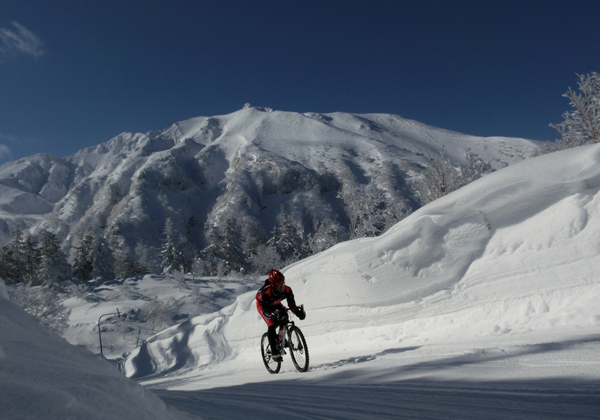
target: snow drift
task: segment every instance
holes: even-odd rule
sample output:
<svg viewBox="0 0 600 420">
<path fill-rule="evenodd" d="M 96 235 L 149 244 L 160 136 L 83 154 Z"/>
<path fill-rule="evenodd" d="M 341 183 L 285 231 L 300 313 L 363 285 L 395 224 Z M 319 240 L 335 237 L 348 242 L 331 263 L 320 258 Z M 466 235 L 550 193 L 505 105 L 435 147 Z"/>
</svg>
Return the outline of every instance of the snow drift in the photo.
<svg viewBox="0 0 600 420">
<path fill-rule="evenodd" d="M 285 275 L 299 302 L 306 305 L 308 318 L 300 324 L 308 340 L 314 370 L 327 371 L 346 364 L 399 354 L 412 349 L 454 345 L 519 346 L 554 340 L 558 342 L 597 335 L 600 331 L 600 281 L 597 275 L 600 265 L 600 145 L 592 145 L 537 157 L 502 169 L 418 210 L 380 237 L 346 242 L 286 268 Z M 265 328 L 255 309 L 254 292 L 240 295 L 234 304 L 217 313 L 201 316 L 157 334 L 130 355 L 126 362 L 127 375 L 158 387 L 190 389 L 256 381 L 257 375 L 265 374 L 260 361 L 259 338 Z M 551 375 L 598 375 L 597 369 L 583 364 L 545 373 Z M 407 372 L 386 369 L 385 380 L 392 380 Z M 504 375 L 521 374 L 507 369 Z"/>
<path fill-rule="evenodd" d="M 187 419 L 192 417 L 167 407 L 158 397 L 134 382 L 126 378 L 110 363 L 80 347 L 73 346 L 43 327 L 38 321 L 8 299 L 4 282 L 0 278 L 0 401 L 2 401 L 1 416 L 4 420 L 45 419 Z"/>
</svg>

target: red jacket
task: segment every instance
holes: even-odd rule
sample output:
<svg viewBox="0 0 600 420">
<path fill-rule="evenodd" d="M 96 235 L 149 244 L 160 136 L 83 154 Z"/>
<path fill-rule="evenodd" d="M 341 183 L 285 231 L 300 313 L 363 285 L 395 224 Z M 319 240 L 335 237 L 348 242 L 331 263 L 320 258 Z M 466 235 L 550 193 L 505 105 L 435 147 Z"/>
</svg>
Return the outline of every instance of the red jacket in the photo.
<svg viewBox="0 0 600 420">
<path fill-rule="evenodd" d="M 284 307 L 281 302 L 285 299 L 287 299 L 287 303 L 294 314 L 298 315 L 298 309 L 295 302 L 293 293 L 291 288 L 286 285 L 283 293 L 278 293 L 276 289 L 272 286 L 268 280 L 267 280 L 262 288 L 257 292 L 256 297 L 257 309 L 267 324 L 271 326 L 275 324 L 274 319 L 274 314 L 277 309 L 283 311 Z"/>
</svg>

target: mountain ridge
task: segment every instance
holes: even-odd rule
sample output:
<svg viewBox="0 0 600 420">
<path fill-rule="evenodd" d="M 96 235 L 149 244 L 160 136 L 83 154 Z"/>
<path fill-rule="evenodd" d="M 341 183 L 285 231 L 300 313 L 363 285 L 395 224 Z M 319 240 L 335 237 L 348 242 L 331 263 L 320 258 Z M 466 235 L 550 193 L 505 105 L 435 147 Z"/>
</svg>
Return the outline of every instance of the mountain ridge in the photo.
<svg viewBox="0 0 600 420">
<path fill-rule="evenodd" d="M 433 127 L 392 114 L 300 113 L 275 110 L 247 105 L 242 109 L 227 115 L 192 118 L 178 122 L 163 130 L 144 133 L 124 132 L 104 143 L 86 148 L 64 158 L 40 154 L 0 165 L 0 244 L 6 243 L 15 227 L 35 234 L 44 228 L 55 232 L 66 250 L 74 245 L 89 225 L 97 226 L 106 236 L 110 232 L 120 236 L 129 253 L 137 259 L 143 254 L 150 255 L 159 247 L 165 220 L 171 218 L 180 233 L 188 236 L 197 248 L 207 247 L 211 228 L 222 229 L 224 215 L 257 226 L 245 235 L 265 241 L 287 210 L 304 207 L 302 235 L 314 234 L 318 217 L 324 216 L 328 222 L 343 227 L 348 222 L 339 201 L 331 192 L 341 185 L 340 167 L 347 167 L 358 183 L 383 185 L 388 198 L 395 196 L 394 206 L 410 212 L 417 204 L 408 181 L 420 176 L 427 165 L 429 156 L 436 156 L 444 149 L 453 161 L 463 162 L 465 152 L 470 151 L 499 168 L 531 156 L 541 143 L 532 140 L 496 137 L 480 138 Z M 141 240 L 148 249 L 134 250 Z M 313 212 L 312 207 L 322 207 L 320 215 Z M 388 180 L 384 182 L 380 179 L 384 173 Z"/>
</svg>

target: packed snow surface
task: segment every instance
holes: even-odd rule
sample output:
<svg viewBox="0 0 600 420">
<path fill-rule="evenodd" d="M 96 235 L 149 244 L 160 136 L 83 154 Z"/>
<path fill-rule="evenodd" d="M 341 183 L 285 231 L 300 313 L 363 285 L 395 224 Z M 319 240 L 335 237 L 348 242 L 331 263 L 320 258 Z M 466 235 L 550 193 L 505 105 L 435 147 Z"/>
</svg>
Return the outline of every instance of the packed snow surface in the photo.
<svg viewBox="0 0 600 420">
<path fill-rule="evenodd" d="M 377 395 L 376 386 L 389 386 L 386 392 L 422 395 L 414 381 L 466 382 L 463 388 L 477 393 L 476 382 L 495 383 L 489 387 L 496 396 L 513 387 L 542 382 L 553 385 L 574 418 L 596 418 L 600 399 L 597 385 L 600 378 L 600 280 L 600 145 L 592 145 L 537 157 L 502 169 L 418 210 L 380 237 L 346 242 L 286 268 L 285 274 L 298 302 L 306 304 L 307 320 L 298 323 L 308 340 L 311 368 L 307 374 L 296 373 L 290 360 L 285 358 L 280 375 L 269 375 L 261 363 L 259 340 L 266 327 L 256 311 L 253 291 L 240 295 L 233 304 L 215 313 L 200 316 L 156 334 L 130 355 L 125 364 L 127 375 L 152 388 L 163 389 L 164 397 L 185 405 L 206 395 L 223 399 L 227 392 L 237 392 L 241 400 L 259 389 L 279 389 L 308 414 L 311 401 L 295 393 L 315 392 L 313 386 L 331 386 L 333 402 L 345 413 L 357 409 L 358 403 L 335 387 L 357 385 L 356 392 Z M 539 418 L 561 417 L 560 405 L 541 384 L 526 392 L 540 397 L 537 414 Z M 393 418 L 394 410 L 402 410 L 401 402 L 389 409 L 381 418 Z M 407 407 L 424 408 L 428 402 L 405 401 Z M 198 390 L 236 386 L 205 394 Z M 565 380 L 573 385 L 567 391 L 559 389 Z M 498 418 L 510 413 L 498 408 Z M 343 418 L 321 413 L 321 418 Z"/>
</svg>

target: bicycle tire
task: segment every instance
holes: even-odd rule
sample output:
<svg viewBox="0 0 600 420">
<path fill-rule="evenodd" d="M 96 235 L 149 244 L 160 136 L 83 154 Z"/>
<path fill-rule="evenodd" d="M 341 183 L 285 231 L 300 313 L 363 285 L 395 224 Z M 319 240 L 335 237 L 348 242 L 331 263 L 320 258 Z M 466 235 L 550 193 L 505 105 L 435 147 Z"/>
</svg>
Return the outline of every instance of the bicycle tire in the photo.
<svg viewBox="0 0 600 420">
<path fill-rule="evenodd" d="M 264 333 L 261 339 L 261 353 L 264 364 L 266 368 L 271 374 L 275 374 L 279 373 L 281 366 L 281 361 L 276 361 L 272 359 L 271 354 L 271 349 L 269 343 L 268 337 L 268 333 Z"/>
<path fill-rule="evenodd" d="M 307 344 L 303 334 L 299 328 L 294 325 L 289 331 L 289 337 L 288 346 L 292 360 L 296 368 L 300 372 L 304 372 L 308 371 L 309 365 L 309 353 Z"/>
</svg>

